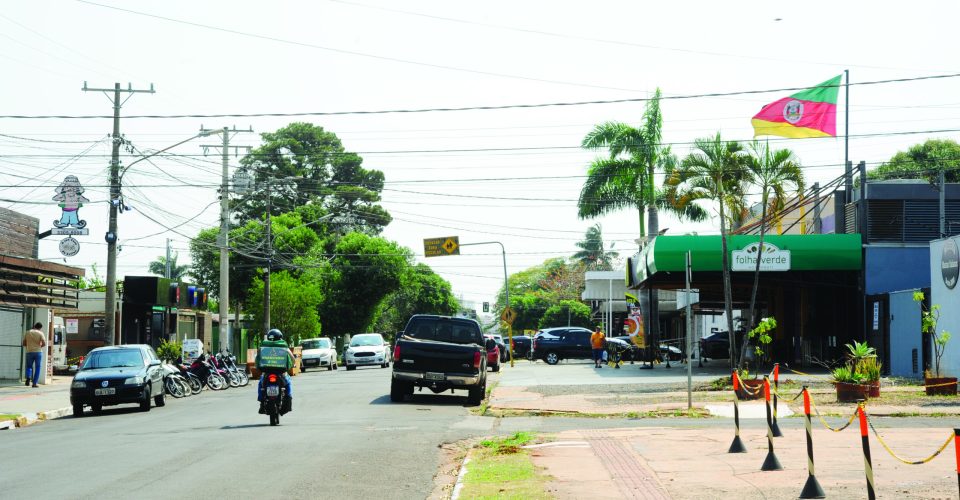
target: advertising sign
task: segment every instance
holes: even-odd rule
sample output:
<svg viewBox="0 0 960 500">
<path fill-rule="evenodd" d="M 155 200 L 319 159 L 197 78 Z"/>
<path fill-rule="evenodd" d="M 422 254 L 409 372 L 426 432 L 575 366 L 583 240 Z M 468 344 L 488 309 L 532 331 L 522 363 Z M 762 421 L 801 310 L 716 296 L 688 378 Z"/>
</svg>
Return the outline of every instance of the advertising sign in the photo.
<svg viewBox="0 0 960 500">
<path fill-rule="evenodd" d="M 188 365 L 203 353 L 203 342 L 199 339 L 185 339 L 182 344 L 182 354 L 183 362 Z"/>
<path fill-rule="evenodd" d="M 635 345 L 641 348 L 646 348 L 646 344 L 643 317 L 639 307 L 633 307 L 625 322 L 625 329 L 630 338 Z"/>
<path fill-rule="evenodd" d="M 65 321 L 66 334 L 79 334 L 79 319 L 73 318 L 66 318 Z"/>
<path fill-rule="evenodd" d="M 265 369 L 279 369 L 286 370 L 287 366 L 289 353 L 288 349 L 280 347 L 261 347 L 259 353 L 258 368 Z"/>
</svg>

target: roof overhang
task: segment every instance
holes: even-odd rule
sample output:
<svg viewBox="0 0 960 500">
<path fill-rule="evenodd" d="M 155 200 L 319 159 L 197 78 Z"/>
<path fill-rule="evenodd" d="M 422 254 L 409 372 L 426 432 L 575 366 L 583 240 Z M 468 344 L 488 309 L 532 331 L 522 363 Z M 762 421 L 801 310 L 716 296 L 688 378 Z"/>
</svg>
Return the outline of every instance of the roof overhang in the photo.
<svg viewBox="0 0 960 500">
<path fill-rule="evenodd" d="M 764 250 L 761 258 L 765 267 L 760 272 L 777 273 L 800 271 L 858 271 L 862 269 L 862 246 L 860 234 L 818 234 L 814 235 L 764 235 Z M 691 253 L 691 269 L 693 273 L 722 271 L 722 236 L 683 236 L 658 236 L 639 253 L 630 258 L 628 264 L 628 288 L 638 288 L 645 282 L 663 274 L 684 272 L 687 251 Z M 755 267 L 755 259 L 750 261 L 751 249 L 755 252 L 760 235 L 729 235 L 726 240 L 731 264 L 736 262 L 743 271 L 733 272 L 751 272 Z"/>
</svg>

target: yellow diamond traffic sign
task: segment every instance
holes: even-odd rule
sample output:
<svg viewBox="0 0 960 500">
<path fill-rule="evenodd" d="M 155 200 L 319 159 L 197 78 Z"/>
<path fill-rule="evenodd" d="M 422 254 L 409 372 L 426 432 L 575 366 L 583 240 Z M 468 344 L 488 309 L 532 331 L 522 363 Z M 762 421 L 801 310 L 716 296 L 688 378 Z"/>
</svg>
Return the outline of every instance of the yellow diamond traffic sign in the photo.
<svg viewBox="0 0 960 500">
<path fill-rule="evenodd" d="M 424 239 L 424 251 L 425 257 L 430 257 L 452 255 L 459 255 L 459 240 L 458 236 L 452 236 L 446 237 Z"/>
<path fill-rule="evenodd" d="M 516 318 L 517 314 L 512 308 L 506 307 L 503 311 L 501 315 L 501 320 L 511 325 L 512 325 Z"/>
</svg>

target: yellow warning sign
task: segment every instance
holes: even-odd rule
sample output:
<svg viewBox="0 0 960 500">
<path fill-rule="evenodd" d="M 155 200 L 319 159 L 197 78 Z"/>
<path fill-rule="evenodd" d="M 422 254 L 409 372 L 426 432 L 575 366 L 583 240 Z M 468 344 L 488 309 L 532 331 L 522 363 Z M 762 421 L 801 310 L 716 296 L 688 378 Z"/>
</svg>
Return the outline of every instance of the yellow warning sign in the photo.
<svg viewBox="0 0 960 500">
<path fill-rule="evenodd" d="M 501 315 L 501 320 L 507 323 L 507 324 L 512 325 L 516 318 L 517 314 L 512 308 L 506 307 L 503 311 Z"/>
<path fill-rule="evenodd" d="M 458 236 L 452 236 L 446 237 L 424 239 L 424 251 L 425 257 L 430 257 L 452 255 L 459 255 L 459 240 Z"/>
</svg>

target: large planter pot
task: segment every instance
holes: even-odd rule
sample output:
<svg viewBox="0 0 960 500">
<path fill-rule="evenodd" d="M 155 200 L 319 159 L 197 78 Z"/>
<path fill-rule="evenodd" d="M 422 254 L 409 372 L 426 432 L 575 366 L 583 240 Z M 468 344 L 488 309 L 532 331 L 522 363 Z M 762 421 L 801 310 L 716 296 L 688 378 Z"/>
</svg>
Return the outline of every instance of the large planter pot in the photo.
<svg viewBox="0 0 960 500">
<path fill-rule="evenodd" d="M 855 402 L 867 399 L 868 391 L 868 386 L 860 384 L 840 382 L 835 382 L 838 402 Z"/>
<path fill-rule="evenodd" d="M 876 381 L 871 381 L 864 383 L 867 387 L 867 393 L 868 397 L 872 398 L 876 398 L 880 397 L 880 380 Z"/>
<path fill-rule="evenodd" d="M 940 377 L 938 378 L 925 378 L 925 390 L 927 395 L 957 395 L 957 377 Z"/>
<path fill-rule="evenodd" d="M 736 391 L 737 398 L 740 400 L 755 400 L 764 398 L 763 384 L 763 380 L 757 379 L 750 379 L 746 380 L 741 380 L 741 385 L 749 389 L 749 392 L 742 387 Z"/>
</svg>

